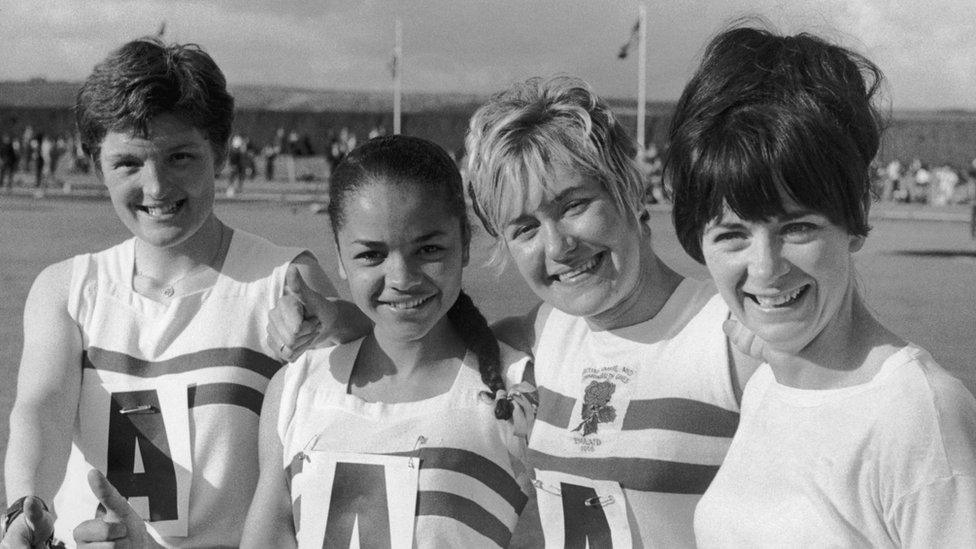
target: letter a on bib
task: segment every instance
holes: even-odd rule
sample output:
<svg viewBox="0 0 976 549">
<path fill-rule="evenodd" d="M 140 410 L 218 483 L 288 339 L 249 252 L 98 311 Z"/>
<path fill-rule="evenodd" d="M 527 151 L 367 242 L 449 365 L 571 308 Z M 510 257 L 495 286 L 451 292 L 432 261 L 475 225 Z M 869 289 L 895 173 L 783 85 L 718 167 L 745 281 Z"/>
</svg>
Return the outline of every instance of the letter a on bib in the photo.
<svg viewBox="0 0 976 549">
<path fill-rule="evenodd" d="M 378 455 L 311 451 L 300 475 L 301 490 L 300 529 L 297 536 L 300 548 L 412 548 L 413 541 L 419 462 L 417 458 Z"/>
<path fill-rule="evenodd" d="M 536 470 L 536 491 L 540 516 L 547 547 L 564 547 L 568 549 L 605 548 L 628 549 L 633 545 L 627 515 L 626 502 L 621 487 L 617 482 L 595 480 L 564 473 Z"/>
<path fill-rule="evenodd" d="M 81 430 L 87 457 L 92 466 L 98 468 L 129 503 L 160 535 L 178 537 L 187 535 L 188 504 L 192 473 L 186 384 L 166 380 L 133 378 L 125 383 L 107 385 L 91 384 L 83 388 Z M 97 501 L 92 506 L 93 517 Z"/>
</svg>

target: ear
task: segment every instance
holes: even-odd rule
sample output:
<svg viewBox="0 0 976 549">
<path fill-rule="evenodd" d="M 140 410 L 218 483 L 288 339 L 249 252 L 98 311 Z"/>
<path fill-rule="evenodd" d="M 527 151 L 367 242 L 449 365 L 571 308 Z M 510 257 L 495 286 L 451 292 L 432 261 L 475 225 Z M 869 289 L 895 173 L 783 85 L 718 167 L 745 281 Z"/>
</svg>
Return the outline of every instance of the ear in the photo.
<svg viewBox="0 0 976 549">
<path fill-rule="evenodd" d="M 651 232 L 650 219 L 651 221 L 651 215 L 648 204 L 641 205 L 638 221 L 639 227 L 641 231 L 647 231 L 649 235 Z"/>
<path fill-rule="evenodd" d="M 852 253 L 859 251 L 863 246 L 867 236 L 861 235 L 849 235 L 850 242 L 849 243 L 849 251 Z"/>
</svg>

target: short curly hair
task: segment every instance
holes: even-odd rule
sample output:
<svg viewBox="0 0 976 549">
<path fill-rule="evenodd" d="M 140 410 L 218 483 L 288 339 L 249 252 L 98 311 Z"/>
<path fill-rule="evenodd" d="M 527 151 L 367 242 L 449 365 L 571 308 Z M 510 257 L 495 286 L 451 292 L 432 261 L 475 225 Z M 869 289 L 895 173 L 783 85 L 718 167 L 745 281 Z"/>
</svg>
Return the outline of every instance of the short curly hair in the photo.
<svg viewBox="0 0 976 549">
<path fill-rule="evenodd" d="M 173 114 L 202 132 L 210 143 L 219 164 L 224 160 L 234 117 L 234 98 L 227 92 L 224 74 L 210 56 L 196 44 L 166 45 L 156 38 L 146 37 L 126 43 L 98 63 L 77 94 L 75 116 L 83 148 L 97 167 L 102 142 L 109 131 L 131 131 L 146 137 L 150 121 L 161 114 Z"/>
<path fill-rule="evenodd" d="M 487 231 L 501 244 L 501 225 L 512 215 L 511 209 L 520 207 L 532 189 L 545 188 L 557 167 L 569 169 L 598 180 L 611 196 L 621 212 L 631 212 L 637 219 L 641 214 L 645 184 L 635 162 L 636 145 L 605 103 L 600 100 L 585 81 L 568 75 L 545 79 L 537 77 L 518 83 L 494 96 L 473 115 L 466 138 L 468 191 L 476 213 Z M 499 258 L 499 245 L 494 258 Z"/>
<path fill-rule="evenodd" d="M 853 235 L 865 236 L 869 231 L 868 214 L 871 199 L 870 166 L 878 150 L 883 129 L 882 119 L 874 103 L 883 79 L 881 71 L 865 57 L 808 33 L 782 37 L 761 28 L 735 27 L 721 33 L 711 41 L 696 72 L 679 99 L 670 130 L 670 146 L 663 171 L 674 202 L 672 213 L 678 239 L 691 258 L 703 263 L 701 244 L 705 226 L 721 216 L 726 205 L 744 220 L 765 220 L 783 214 L 784 194 L 805 208 L 818 212 Z"/>
</svg>

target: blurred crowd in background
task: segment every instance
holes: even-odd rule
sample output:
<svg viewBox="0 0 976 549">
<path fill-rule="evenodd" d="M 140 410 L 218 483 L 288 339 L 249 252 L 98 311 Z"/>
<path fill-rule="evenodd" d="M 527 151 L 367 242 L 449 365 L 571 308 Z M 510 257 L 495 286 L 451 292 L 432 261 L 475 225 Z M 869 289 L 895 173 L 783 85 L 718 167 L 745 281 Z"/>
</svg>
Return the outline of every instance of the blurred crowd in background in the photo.
<svg viewBox="0 0 976 549">
<path fill-rule="evenodd" d="M 264 143 L 257 143 L 248 136 L 240 133 L 233 135 L 224 172 L 227 196 L 243 193 L 246 183 L 260 177 L 266 181 L 327 181 L 332 169 L 363 140 L 347 127 L 328 131 L 324 140 L 314 139 L 306 133 L 278 128 L 273 139 Z M 79 137 L 73 134 L 43 134 L 28 126 L 21 135 L 0 134 L 0 191 L 9 192 L 15 187 L 31 188 L 41 197 L 46 189 L 58 188 L 70 193 L 72 178 L 62 177 L 68 174 L 88 174 L 91 168 L 82 150 Z M 897 158 L 885 163 L 876 162 L 873 174 L 876 198 L 882 201 L 933 205 L 976 204 L 976 157 L 968 166 L 938 165 L 929 164 L 923 159 L 915 158 L 905 163 Z M 657 146 L 652 142 L 636 159 L 648 182 L 647 203 L 654 204 L 667 202 L 667 194 L 662 180 L 663 158 Z M 363 138 L 367 140 L 388 133 L 384 126 L 373 126 Z M 462 163 L 463 151 L 455 154 L 457 162 Z M 313 143 L 325 143 L 316 147 Z"/>
</svg>

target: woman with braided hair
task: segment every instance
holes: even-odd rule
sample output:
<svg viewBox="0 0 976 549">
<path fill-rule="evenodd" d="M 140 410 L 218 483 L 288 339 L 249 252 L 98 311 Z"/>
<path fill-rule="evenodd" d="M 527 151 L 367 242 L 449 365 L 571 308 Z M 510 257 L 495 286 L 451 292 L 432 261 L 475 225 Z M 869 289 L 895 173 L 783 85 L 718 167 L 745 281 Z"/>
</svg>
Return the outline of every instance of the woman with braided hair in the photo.
<svg viewBox="0 0 976 549">
<path fill-rule="evenodd" d="M 331 175 L 329 212 L 340 263 L 340 275 L 348 282 L 354 303 L 375 323 L 372 331 L 361 339 L 337 346 L 310 350 L 272 379 L 261 417 L 261 477 L 248 517 L 243 543 L 244 547 L 347 546 L 354 537 L 362 545 L 438 547 L 506 546 L 527 498 L 527 474 L 520 461 L 524 443 L 514 426 L 531 405 L 526 396 L 506 394 L 506 380 L 520 381 L 528 358 L 495 340 L 483 316 L 461 289 L 461 273 L 467 261 L 470 236 L 460 174 L 447 153 L 433 143 L 414 137 L 390 136 L 373 139 L 349 155 Z"/>
</svg>

